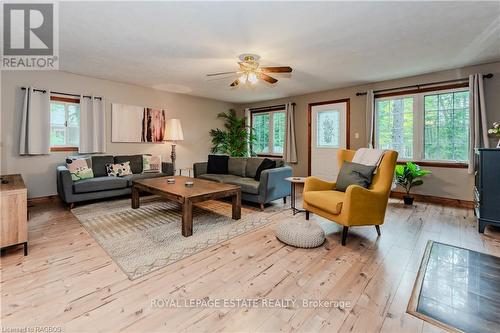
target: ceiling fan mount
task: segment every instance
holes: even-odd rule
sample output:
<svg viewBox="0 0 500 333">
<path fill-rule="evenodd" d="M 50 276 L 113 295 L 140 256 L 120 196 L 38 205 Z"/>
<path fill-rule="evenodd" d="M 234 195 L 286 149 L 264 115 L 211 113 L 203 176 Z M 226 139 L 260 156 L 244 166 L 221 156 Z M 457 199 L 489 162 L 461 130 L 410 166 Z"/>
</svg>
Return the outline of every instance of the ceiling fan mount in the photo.
<svg viewBox="0 0 500 333">
<path fill-rule="evenodd" d="M 256 84 L 259 79 L 267 82 L 274 85 L 278 80 L 268 75 L 267 73 L 288 73 L 292 72 L 292 68 L 288 66 L 261 67 L 259 62 L 260 56 L 253 54 L 241 54 L 239 57 L 240 62 L 238 62 L 240 69 L 239 71 L 215 73 L 211 74 L 207 74 L 207 76 L 213 76 L 233 74 L 240 74 L 241 76 L 235 80 L 230 84 L 231 87 L 235 87 L 241 84 Z"/>
</svg>

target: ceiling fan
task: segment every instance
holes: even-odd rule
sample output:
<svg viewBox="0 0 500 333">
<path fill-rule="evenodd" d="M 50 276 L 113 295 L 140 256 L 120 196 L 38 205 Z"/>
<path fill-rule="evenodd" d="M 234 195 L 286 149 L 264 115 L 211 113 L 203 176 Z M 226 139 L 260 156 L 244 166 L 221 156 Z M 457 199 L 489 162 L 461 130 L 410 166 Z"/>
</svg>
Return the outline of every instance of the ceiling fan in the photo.
<svg viewBox="0 0 500 333">
<path fill-rule="evenodd" d="M 209 74 L 206 75 L 210 77 L 222 75 L 235 74 L 241 74 L 241 76 L 235 80 L 230 84 L 231 88 L 239 85 L 248 83 L 252 84 L 256 84 L 259 79 L 267 82 L 274 85 L 278 80 L 267 74 L 270 73 L 288 73 L 292 72 L 292 68 L 288 66 L 269 66 L 261 67 L 258 61 L 261 58 L 257 55 L 249 54 L 243 54 L 239 56 L 240 62 L 238 62 L 240 69 L 239 71 L 224 72 Z"/>
</svg>

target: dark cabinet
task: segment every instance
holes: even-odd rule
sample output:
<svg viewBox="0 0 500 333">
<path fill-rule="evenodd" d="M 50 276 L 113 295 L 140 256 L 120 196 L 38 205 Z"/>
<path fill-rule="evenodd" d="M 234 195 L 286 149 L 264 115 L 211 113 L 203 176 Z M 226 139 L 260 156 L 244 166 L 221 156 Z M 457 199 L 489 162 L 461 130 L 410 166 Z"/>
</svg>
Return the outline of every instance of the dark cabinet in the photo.
<svg viewBox="0 0 500 333">
<path fill-rule="evenodd" d="M 475 213 L 478 219 L 478 229 L 480 233 L 483 233 L 486 225 L 488 224 L 500 227 L 500 149 L 494 149 L 480 148 L 475 150 L 475 187 L 474 191 Z"/>
</svg>

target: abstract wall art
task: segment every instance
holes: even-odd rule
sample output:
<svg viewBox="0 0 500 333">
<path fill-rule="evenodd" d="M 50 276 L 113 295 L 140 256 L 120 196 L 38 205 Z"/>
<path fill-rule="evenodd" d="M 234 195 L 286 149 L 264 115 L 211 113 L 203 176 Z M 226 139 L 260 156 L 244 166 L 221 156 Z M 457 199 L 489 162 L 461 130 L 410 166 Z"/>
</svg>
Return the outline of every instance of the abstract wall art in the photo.
<svg viewBox="0 0 500 333">
<path fill-rule="evenodd" d="M 112 106 L 112 142 L 131 142 L 164 143 L 165 121 L 165 109 L 151 108 L 129 105 L 113 103 Z"/>
</svg>

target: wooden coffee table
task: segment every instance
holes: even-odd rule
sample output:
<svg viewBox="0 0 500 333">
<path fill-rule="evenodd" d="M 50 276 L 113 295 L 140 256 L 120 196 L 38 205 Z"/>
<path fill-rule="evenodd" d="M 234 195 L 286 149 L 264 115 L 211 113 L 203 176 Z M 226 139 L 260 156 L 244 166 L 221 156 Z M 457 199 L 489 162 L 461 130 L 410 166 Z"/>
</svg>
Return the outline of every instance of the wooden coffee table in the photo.
<svg viewBox="0 0 500 333">
<path fill-rule="evenodd" d="M 232 217 L 235 221 L 241 218 L 241 190 L 239 186 L 214 182 L 200 179 L 195 179 L 183 176 L 174 176 L 172 177 L 161 177 L 137 180 L 133 181 L 132 190 L 132 208 L 137 209 L 140 205 L 139 195 L 141 191 L 152 193 L 160 196 L 166 199 L 180 203 L 182 206 L 182 235 L 187 237 L 192 235 L 193 224 L 192 209 L 193 203 L 222 198 L 227 197 L 232 197 Z M 195 184 L 191 187 L 185 187 L 185 181 L 191 181 Z M 172 184 L 166 183 L 168 178 L 174 178 L 176 183 Z"/>
</svg>

